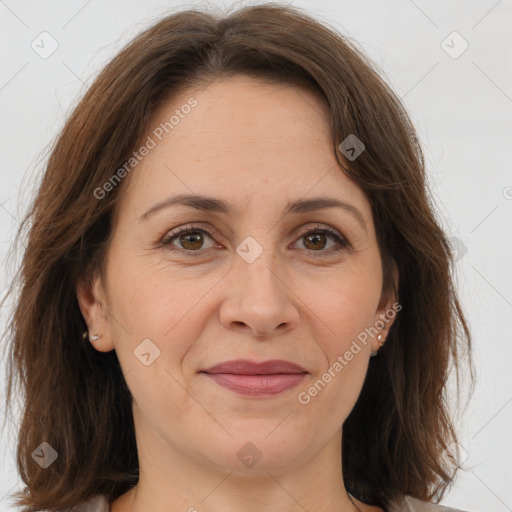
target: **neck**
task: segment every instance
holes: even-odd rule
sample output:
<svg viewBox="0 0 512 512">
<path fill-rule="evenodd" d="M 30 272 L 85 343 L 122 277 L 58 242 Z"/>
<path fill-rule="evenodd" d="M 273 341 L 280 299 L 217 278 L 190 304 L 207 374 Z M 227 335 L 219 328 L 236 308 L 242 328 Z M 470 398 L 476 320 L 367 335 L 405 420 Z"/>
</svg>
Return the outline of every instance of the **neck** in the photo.
<svg viewBox="0 0 512 512">
<path fill-rule="evenodd" d="M 312 446 L 286 465 L 278 464 L 282 460 L 276 452 L 283 447 L 274 446 L 262 449 L 263 456 L 251 469 L 233 469 L 241 464 L 215 464 L 194 452 L 180 450 L 178 446 L 165 440 L 151 429 L 144 429 L 145 435 L 137 438 L 139 461 L 139 481 L 137 486 L 114 502 L 110 512 L 144 512 L 148 510 L 155 512 L 215 512 L 219 510 L 226 512 L 274 512 L 277 506 L 281 512 L 295 512 L 309 510 L 317 512 L 365 512 L 374 508 L 369 509 L 349 495 L 344 487 L 341 460 L 341 429 L 334 435 L 329 443 L 319 450 L 318 446 Z M 263 455 L 274 452 L 275 457 Z"/>
</svg>

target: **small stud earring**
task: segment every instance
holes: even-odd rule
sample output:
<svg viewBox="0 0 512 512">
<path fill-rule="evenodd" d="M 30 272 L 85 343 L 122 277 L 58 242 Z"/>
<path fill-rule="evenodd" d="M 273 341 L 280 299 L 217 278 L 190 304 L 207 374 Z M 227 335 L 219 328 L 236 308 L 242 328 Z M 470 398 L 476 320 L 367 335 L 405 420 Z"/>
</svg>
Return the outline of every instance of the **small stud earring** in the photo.
<svg viewBox="0 0 512 512">
<path fill-rule="evenodd" d="M 102 336 L 101 332 L 100 334 L 96 334 L 91 336 L 89 336 L 89 340 L 92 342 L 96 341 L 102 337 Z M 86 331 L 82 334 L 82 338 L 83 340 L 87 339 L 88 335 L 88 331 Z"/>
<path fill-rule="evenodd" d="M 381 347 L 384 345 L 385 341 L 380 333 L 377 337 L 377 339 L 379 343 L 379 347 Z M 371 357 L 375 357 L 378 353 L 378 351 L 373 351 L 375 352 L 371 352 L 370 355 Z"/>
</svg>

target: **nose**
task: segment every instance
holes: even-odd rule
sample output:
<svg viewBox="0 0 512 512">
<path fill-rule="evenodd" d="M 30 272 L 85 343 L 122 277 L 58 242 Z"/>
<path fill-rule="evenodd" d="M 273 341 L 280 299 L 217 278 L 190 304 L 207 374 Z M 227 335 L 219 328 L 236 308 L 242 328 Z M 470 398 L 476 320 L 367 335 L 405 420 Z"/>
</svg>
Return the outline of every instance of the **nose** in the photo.
<svg viewBox="0 0 512 512">
<path fill-rule="evenodd" d="M 226 329 L 235 330 L 260 338 L 283 334 L 297 326 L 299 319 L 299 313 L 295 305 L 299 300 L 293 292 L 292 282 L 287 281 L 287 274 L 279 269 L 274 255 L 268 251 L 264 251 L 252 264 L 247 262 L 242 258 L 238 258 L 230 272 L 224 285 L 225 297 L 220 308 L 220 320 Z"/>
</svg>

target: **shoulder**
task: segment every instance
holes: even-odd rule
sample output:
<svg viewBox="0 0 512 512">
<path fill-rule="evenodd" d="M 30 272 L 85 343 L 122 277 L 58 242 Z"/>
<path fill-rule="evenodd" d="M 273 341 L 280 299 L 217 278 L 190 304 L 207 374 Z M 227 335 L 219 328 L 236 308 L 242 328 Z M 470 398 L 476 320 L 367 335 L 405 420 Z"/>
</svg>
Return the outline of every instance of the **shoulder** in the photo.
<svg viewBox="0 0 512 512">
<path fill-rule="evenodd" d="M 460 509 L 451 508 L 443 505 L 422 501 L 410 496 L 404 496 L 402 499 L 390 505 L 389 512 L 467 512 Z"/>
</svg>

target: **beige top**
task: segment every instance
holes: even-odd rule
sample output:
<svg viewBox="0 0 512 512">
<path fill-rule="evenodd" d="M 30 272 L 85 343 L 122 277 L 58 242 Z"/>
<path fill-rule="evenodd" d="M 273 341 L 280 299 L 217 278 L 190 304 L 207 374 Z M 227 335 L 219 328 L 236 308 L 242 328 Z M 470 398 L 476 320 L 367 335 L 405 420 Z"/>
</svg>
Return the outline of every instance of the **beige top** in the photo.
<svg viewBox="0 0 512 512">
<path fill-rule="evenodd" d="M 460 509 L 451 508 L 437 504 L 429 503 L 413 498 L 409 496 L 405 496 L 399 503 L 395 503 L 389 507 L 387 512 L 467 512 Z M 102 495 L 98 495 L 83 505 L 73 508 L 73 511 L 80 512 L 110 512 L 110 508 L 108 502 Z"/>
</svg>

